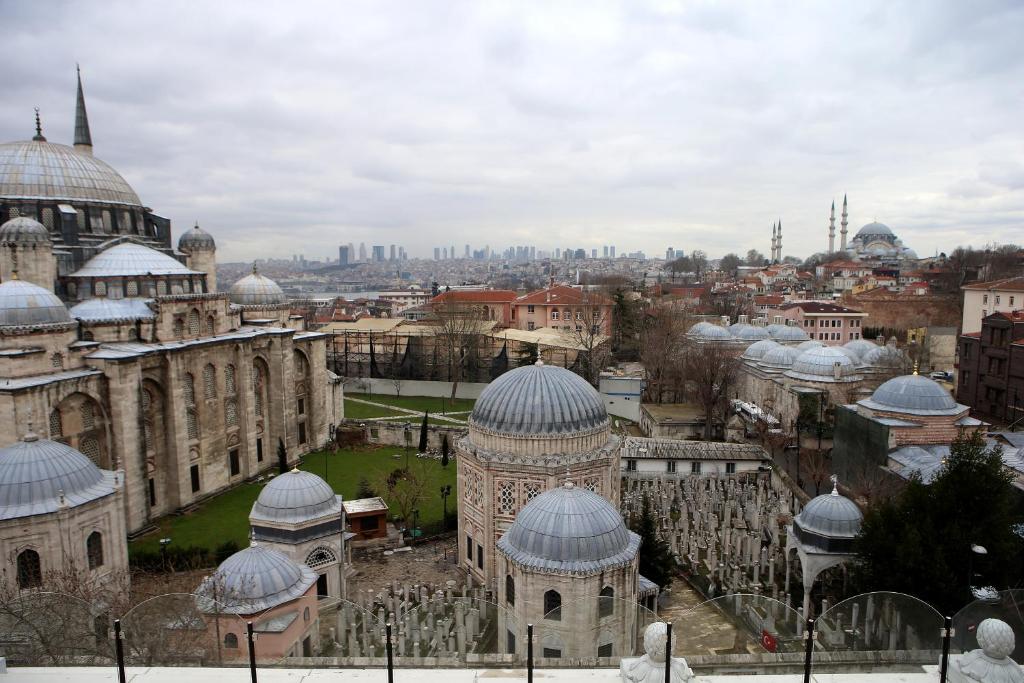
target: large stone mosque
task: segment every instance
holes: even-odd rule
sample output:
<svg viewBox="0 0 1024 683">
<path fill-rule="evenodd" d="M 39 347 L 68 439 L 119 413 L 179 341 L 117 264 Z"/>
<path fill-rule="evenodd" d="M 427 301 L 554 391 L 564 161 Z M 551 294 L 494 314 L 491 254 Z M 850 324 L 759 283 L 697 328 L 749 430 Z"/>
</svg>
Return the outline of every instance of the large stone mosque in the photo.
<svg viewBox="0 0 1024 683">
<path fill-rule="evenodd" d="M 187 230 L 173 247 L 170 221 L 153 213 L 115 170 L 95 156 L 79 78 L 74 146 L 47 141 L 37 113 L 35 135 L 29 140 L 0 144 L 0 315 L 0 445 L 6 455 L 38 450 L 40 457 L 61 449 L 86 456 L 56 468 L 87 493 L 76 498 L 69 489 L 40 494 L 40 506 L 22 505 L 13 517 L 45 513 L 31 521 L 40 530 L 52 508 L 115 503 L 121 522 L 108 524 L 106 537 L 145 530 L 156 518 L 179 510 L 277 464 L 277 444 L 283 442 L 290 462 L 328 440 L 328 425 L 339 421 L 338 387 L 325 368 L 326 336 L 305 331 L 301 317 L 291 315 L 284 293 L 274 282 L 254 271 L 231 286 L 228 293 L 217 293 L 214 238 L 198 226 Z M 46 474 L 45 469 L 0 464 L 1 486 L 13 491 Z M 46 570 L 45 534 L 18 540 L 18 548 L 4 548 L 5 563 L 25 550 L 42 551 L 42 571 Z"/>
<path fill-rule="evenodd" d="M 918 258 L 916 253 L 901 242 L 889 226 L 876 221 L 863 225 L 848 242 L 848 228 L 849 218 L 847 198 L 844 194 L 840 226 L 840 243 L 838 251 L 847 252 L 852 260 L 891 263 L 914 260 Z M 830 213 L 828 239 L 828 253 L 835 253 L 836 223 L 835 203 L 833 201 Z"/>
</svg>

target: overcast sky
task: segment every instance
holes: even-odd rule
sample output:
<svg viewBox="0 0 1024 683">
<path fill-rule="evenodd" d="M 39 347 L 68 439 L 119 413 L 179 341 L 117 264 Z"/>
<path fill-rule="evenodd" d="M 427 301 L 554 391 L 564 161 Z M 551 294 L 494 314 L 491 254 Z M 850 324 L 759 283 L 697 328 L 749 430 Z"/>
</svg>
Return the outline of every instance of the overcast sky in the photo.
<svg viewBox="0 0 1024 683">
<path fill-rule="evenodd" d="M 874 219 L 885 223 L 922 256 L 961 245 L 1024 240 L 1024 3 L 1011 1 L 747 3 L 459 2 L 272 3 L 234 2 L 3 2 L 0 7 L 4 38 L 0 140 L 30 138 L 34 105 L 40 107 L 49 141 L 70 143 L 73 131 L 75 62 L 81 63 L 96 155 L 118 169 L 149 207 L 174 220 L 175 238 L 196 219 L 216 237 L 221 261 L 303 253 L 309 258 L 336 255 L 338 243 L 404 244 L 412 255 L 427 255 L 434 245 L 581 247 L 615 246 L 663 254 L 666 246 L 721 254 L 755 248 L 768 252 L 771 222 L 782 217 L 785 253 L 803 256 L 826 248 L 829 203 L 849 193 L 852 231 Z"/>
</svg>

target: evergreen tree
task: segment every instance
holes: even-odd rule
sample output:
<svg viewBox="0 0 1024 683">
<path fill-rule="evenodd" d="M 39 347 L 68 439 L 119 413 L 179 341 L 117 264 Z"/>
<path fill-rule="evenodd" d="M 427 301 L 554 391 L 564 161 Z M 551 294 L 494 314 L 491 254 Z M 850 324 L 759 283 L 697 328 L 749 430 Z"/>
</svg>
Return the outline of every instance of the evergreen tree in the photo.
<svg viewBox="0 0 1024 683">
<path fill-rule="evenodd" d="M 668 543 L 658 536 L 655 520 L 647 495 L 643 495 L 640 514 L 633 526 L 633 531 L 639 535 L 641 539 L 639 554 L 639 573 L 664 589 L 671 584 L 676 562 Z"/>
<path fill-rule="evenodd" d="M 421 426 L 419 442 L 419 453 L 426 453 L 428 448 L 428 414 L 425 410 Z"/>
<path fill-rule="evenodd" d="M 444 433 L 442 441 L 442 448 L 441 446 L 442 456 L 441 463 L 442 467 L 446 467 L 449 463 L 449 456 L 450 448 L 449 444 L 448 435 Z"/>
<path fill-rule="evenodd" d="M 1024 554 L 1024 543 L 1012 529 L 1023 521 L 1012 483 L 1012 476 L 1003 465 L 1001 446 L 987 447 L 981 434 L 960 435 L 953 443 L 945 464 L 929 485 L 916 477 L 897 495 L 868 510 L 854 546 L 859 560 L 852 575 L 857 591 L 893 591 L 911 594 L 936 607 L 945 614 L 951 614 L 973 599 L 969 590 L 969 573 L 980 574 L 970 584 L 994 586 L 1001 589 L 1020 584 Z M 971 544 L 983 546 L 988 554 L 972 556 Z"/>
<path fill-rule="evenodd" d="M 359 479 L 356 495 L 356 499 L 371 498 L 377 496 L 372 486 L 366 477 L 363 477 Z"/>
<path fill-rule="evenodd" d="M 282 439 L 279 438 L 279 442 L 277 450 L 279 474 L 283 474 L 288 471 L 287 458 L 287 454 L 285 446 Z"/>
</svg>

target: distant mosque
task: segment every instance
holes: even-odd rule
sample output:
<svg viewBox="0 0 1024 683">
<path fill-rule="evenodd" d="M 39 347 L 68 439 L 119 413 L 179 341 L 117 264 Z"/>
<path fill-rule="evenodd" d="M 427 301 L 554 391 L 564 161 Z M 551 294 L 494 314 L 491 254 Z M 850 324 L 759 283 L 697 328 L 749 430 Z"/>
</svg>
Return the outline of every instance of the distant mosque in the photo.
<svg viewBox="0 0 1024 683">
<path fill-rule="evenodd" d="M 917 254 L 901 242 L 889 227 L 879 222 L 872 222 L 862 226 L 848 243 L 848 204 L 846 195 L 844 195 L 841 215 L 839 251 L 847 252 L 852 260 L 892 263 L 918 259 Z M 833 200 L 829 221 L 829 231 L 828 254 L 835 253 L 835 238 L 836 234 L 835 217 L 835 203 Z"/>
</svg>

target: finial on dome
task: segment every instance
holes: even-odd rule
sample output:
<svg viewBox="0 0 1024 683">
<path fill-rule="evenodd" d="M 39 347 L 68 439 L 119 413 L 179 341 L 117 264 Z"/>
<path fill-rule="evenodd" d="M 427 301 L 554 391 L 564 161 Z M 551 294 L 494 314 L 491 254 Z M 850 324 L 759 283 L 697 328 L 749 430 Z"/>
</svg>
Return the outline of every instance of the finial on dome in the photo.
<svg viewBox="0 0 1024 683">
<path fill-rule="evenodd" d="M 256 263 L 254 262 L 252 266 L 252 274 L 254 274 L 254 275 L 258 274 L 258 269 Z"/>
<path fill-rule="evenodd" d="M 289 471 L 293 473 L 298 473 L 299 471 L 297 465 L 298 464 L 292 466 L 294 467 Z"/>
<path fill-rule="evenodd" d="M 917 375 L 919 374 L 919 364 L 917 360 L 914 361 L 914 362 L 912 374 L 916 376 Z"/>
<path fill-rule="evenodd" d="M 27 430 L 23 436 L 22 441 L 30 443 L 38 441 L 39 437 L 34 431 L 33 426 L 33 421 L 32 417 L 31 410 L 27 422 Z"/>
<path fill-rule="evenodd" d="M 833 484 L 833 489 L 830 495 L 837 497 L 840 495 L 838 491 L 838 476 L 834 474 L 829 478 Z"/>
<path fill-rule="evenodd" d="M 543 366 L 544 364 L 543 360 L 542 359 L 538 357 L 537 361 L 535 363 L 536 366 Z"/>
<path fill-rule="evenodd" d="M 255 529 L 251 529 L 250 532 L 250 547 L 256 547 L 258 544 L 256 538 Z"/>
<path fill-rule="evenodd" d="M 573 489 L 575 486 L 574 482 L 570 480 L 566 480 L 562 486 L 566 489 Z"/>
<path fill-rule="evenodd" d="M 41 141 L 45 142 L 46 140 L 42 133 L 41 128 L 40 111 L 38 107 L 34 107 L 35 115 L 35 119 L 36 135 L 32 138 L 34 142 L 35 141 Z"/>
</svg>

